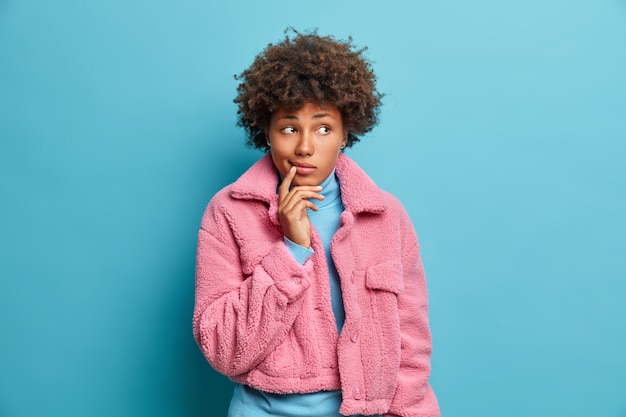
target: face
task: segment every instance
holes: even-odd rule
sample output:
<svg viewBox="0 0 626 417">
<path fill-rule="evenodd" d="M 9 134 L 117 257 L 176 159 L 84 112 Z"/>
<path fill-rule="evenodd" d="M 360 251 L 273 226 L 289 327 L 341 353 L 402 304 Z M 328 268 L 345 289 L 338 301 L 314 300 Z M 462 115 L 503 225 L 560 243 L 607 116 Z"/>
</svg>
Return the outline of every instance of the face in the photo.
<svg viewBox="0 0 626 417">
<path fill-rule="evenodd" d="M 282 175 L 286 174 L 292 166 L 296 166 L 297 172 L 293 181 L 292 185 L 318 185 L 326 179 L 335 167 L 340 151 L 347 142 L 347 132 L 344 132 L 341 114 L 336 107 L 330 106 L 321 107 L 315 103 L 307 103 L 300 109 L 288 109 L 281 107 L 272 113 L 267 134 L 271 150 L 271 154 L 274 164 Z"/>
</svg>

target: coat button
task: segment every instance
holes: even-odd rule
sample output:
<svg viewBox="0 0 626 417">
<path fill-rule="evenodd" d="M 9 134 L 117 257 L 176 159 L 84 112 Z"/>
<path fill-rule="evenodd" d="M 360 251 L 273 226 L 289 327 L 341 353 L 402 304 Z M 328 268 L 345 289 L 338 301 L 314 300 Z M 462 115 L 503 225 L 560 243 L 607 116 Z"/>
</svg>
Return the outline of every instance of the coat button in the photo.
<svg viewBox="0 0 626 417">
<path fill-rule="evenodd" d="M 358 330 L 355 330 L 351 333 L 350 340 L 355 343 L 358 341 L 359 336 L 359 332 Z"/>
<path fill-rule="evenodd" d="M 296 277 L 295 277 L 293 278 L 292 279 L 292 283 L 296 285 L 300 284 L 300 279 Z"/>
<path fill-rule="evenodd" d="M 362 397 L 362 392 L 360 388 L 361 387 L 355 387 L 353 390 L 353 398 L 357 400 L 360 400 Z"/>
</svg>

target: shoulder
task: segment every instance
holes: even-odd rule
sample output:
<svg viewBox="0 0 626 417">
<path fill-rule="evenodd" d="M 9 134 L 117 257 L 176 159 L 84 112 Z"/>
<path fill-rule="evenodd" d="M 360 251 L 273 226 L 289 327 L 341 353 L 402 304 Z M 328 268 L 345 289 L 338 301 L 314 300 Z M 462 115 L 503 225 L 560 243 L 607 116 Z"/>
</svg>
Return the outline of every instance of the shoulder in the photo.
<svg viewBox="0 0 626 417">
<path fill-rule="evenodd" d="M 399 198 L 390 192 L 384 189 L 380 189 L 381 194 L 383 197 L 385 203 L 389 210 L 395 212 L 406 212 L 404 207 Z"/>
<path fill-rule="evenodd" d="M 409 228 L 413 232 L 413 224 L 408 212 L 398 197 L 387 191 L 381 189 L 381 194 L 383 198 L 386 209 L 383 214 L 385 219 L 394 223 L 398 224 L 401 230 L 405 231 Z"/>
<path fill-rule="evenodd" d="M 244 202 L 236 200 L 231 196 L 234 183 L 231 183 L 220 190 L 211 198 L 205 209 L 201 222 L 201 228 L 206 228 L 208 224 L 218 224 L 222 222 L 229 215 L 227 214 L 237 210 L 237 206 Z"/>
</svg>

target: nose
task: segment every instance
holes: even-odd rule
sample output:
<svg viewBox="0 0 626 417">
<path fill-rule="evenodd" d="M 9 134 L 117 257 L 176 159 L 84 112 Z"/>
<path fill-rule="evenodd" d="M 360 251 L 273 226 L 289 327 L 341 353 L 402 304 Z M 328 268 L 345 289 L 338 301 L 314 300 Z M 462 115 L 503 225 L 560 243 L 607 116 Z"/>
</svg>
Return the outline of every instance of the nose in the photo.
<svg viewBox="0 0 626 417">
<path fill-rule="evenodd" d="M 307 131 L 303 131 L 298 139 L 298 142 L 295 149 L 296 155 L 301 156 L 311 156 L 314 152 L 314 145 L 313 140 L 314 142 L 313 134 Z"/>
</svg>

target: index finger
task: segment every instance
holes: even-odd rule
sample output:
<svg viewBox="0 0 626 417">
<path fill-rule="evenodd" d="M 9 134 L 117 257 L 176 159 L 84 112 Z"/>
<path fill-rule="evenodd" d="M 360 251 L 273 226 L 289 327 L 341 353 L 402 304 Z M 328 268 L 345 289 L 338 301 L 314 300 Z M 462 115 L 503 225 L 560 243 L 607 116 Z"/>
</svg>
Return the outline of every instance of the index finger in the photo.
<svg viewBox="0 0 626 417">
<path fill-rule="evenodd" d="M 289 189 L 294 178 L 297 170 L 295 166 L 292 166 L 287 173 L 284 178 L 279 188 L 279 197 L 282 198 L 289 192 Z"/>
</svg>

